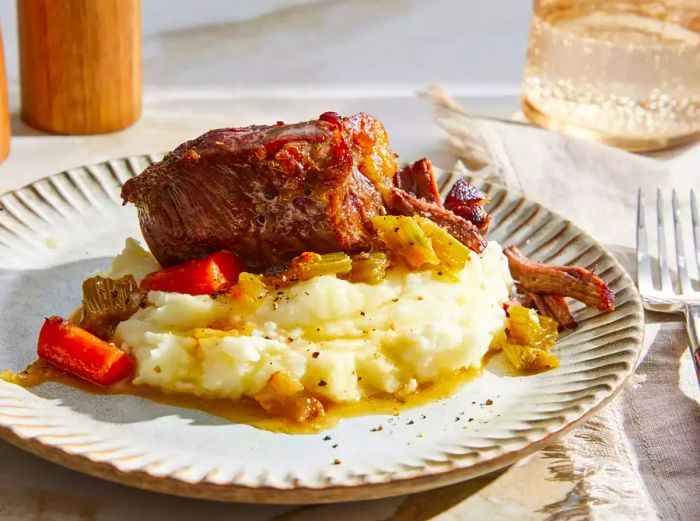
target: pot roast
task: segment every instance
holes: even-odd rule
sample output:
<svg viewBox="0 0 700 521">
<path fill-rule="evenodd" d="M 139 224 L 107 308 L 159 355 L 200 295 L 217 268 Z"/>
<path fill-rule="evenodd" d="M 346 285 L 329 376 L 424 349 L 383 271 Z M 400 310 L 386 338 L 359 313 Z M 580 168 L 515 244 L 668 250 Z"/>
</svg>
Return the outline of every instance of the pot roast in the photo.
<svg viewBox="0 0 700 521">
<path fill-rule="evenodd" d="M 340 119 L 335 113 L 326 113 L 317 120 L 288 125 L 256 126 L 212 130 L 193 140 L 184 143 L 124 185 L 121 198 L 137 207 L 143 235 L 152 253 L 164 267 L 226 249 L 235 252 L 248 266 L 264 268 L 283 263 L 306 250 L 322 253 L 337 251 L 353 252 L 371 248 L 373 238 L 367 222 L 371 217 L 386 213 L 380 192 L 383 185 L 390 186 L 397 167 L 395 157 L 388 147 L 388 137 L 381 123 L 366 113 Z"/>
<path fill-rule="evenodd" d="M 374 247 L 374 236 L 370 221 L 373 216 L 389 213 L 430 216 L 445 226 L 470 248 L 480 252 L 487 243 L 473 224 L 445 209 L 440 201 L 431 164 L 426 160 L 418 161 L 412 171 L 418 187 L 428 187 L 415 196 L 395 186 L 396 156 L 390 151 L 386 130 L 376 118 L 364 113 L 342 118 L 334 113 L 324 113 L 318 119 L 296 124 L 217 129 L 182 144 L 136 177 L 126 182 L 122 191 L 123 201 L 137 207 L 143 235 L 152 253 L 164 267 L 223 250 L 233 251 L 251 268 L 265 269 L 283 264 L 304 251 L 323 253 L 342 251 L 350 253 L 369 250 Z M 408 173 L 401 177 L 408 183 Z"/>
</svg>

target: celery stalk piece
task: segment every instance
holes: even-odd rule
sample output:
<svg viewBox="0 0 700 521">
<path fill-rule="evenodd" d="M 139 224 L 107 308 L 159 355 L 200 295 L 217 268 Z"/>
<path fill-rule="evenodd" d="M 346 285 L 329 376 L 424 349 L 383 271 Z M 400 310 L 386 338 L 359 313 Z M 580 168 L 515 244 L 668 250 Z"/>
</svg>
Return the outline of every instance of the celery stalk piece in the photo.
<svg viewBox="0 0 700 521">
<path fill-rule="evenodd" d="M 308 253 L 302 254 L 296 264 L 299 270 L 300 280 L 307 280 L 316 276 L 346 274 L 350 272 L 352 268 L 352 259 L 346 254 L 342 252 L 324 254 Z"/>
<path fill-rule="evenodd" d="M 261 276 L 246 272 L 242 272 L 239 276 L 237 283 L 228 291 L 229 294 L 238 305 L 237 310 L 243 315 L 253 314 L 262 304 L 269 290 Z"/>
<path fill-rule="evenodd" d="M 557 356 L 543 349 L 530 346 L 515 344 L 506 340 L 502 345 L 503 350 L 510 363 L 514 366 L 516 370 L 528 373 L 534 373 L 557 367 L 559 366 L 559 360 Z"/>
<path fill-rule="evenodd" d="M 549 317 L 539 315 L 536 310 L 523 307 L 524 306 L 511 306 L 508 310 L 509 319 L 508 326 L 510 336 L 515 343 L 523 345 L 528 345 L 545 349 L 553 347 L 558 338 L 558 326 L 556 321 Z"/>
<path fill-rule="evenodd" d="M 386 254 L 379 252 L 373 252 L 369 253 L 363 253 L 352 256 L 352 268 L 347 279 L 354 283 L 358 282 L 372 284 L 377 284 L 384 280 L 386 269 L 389 263 Z"/>
<path fill-rule="evenodd" d="M 425 265 L 438 265 L 440 261 L 434 250 L 430 239 L 412 217 L 401 216 L 377 216 L 370 219 L 387 249 L 406 264 L 411 269 L 421 268 Z"/>
<path fill-rule="evenodd" d="M 497 347 L 501 347 L 507 358 L 516 370 L 528 373 L 539 372 L 559 366 L 559 360 L 557 356 L 549 351 L 555 344 L 558 339 L 558 323 L 553 319 L 540 315 L 533 309 L 526 308 L 522 306 L 509 306 L 508 315 L 507 335 L 499 339 Z"/>
<path fill-rule="evenodd" d="M 463 270 L 466 263 L 470 258 L 470 250 L 444 229 L 429 219 L 418 216 L 414 216 L 413 218 L 424 232 L 431 240 L 433 249 L 440 260 L 440 264 L 448 273 L 457 273 Z"/>
<path fill-rule="evenodd" d="M 118 279 L 114 279 L 97 276 L 86 279 L 82 285 L 83 296 L 81 310 L 80 326 L 84 329 L 104 340 L 110 339 L 118 323 L 131 317 L 140 307 L 142 299 L 142 294 L 136 281 L 132 275 L 127 275 Z"/>
</svg>

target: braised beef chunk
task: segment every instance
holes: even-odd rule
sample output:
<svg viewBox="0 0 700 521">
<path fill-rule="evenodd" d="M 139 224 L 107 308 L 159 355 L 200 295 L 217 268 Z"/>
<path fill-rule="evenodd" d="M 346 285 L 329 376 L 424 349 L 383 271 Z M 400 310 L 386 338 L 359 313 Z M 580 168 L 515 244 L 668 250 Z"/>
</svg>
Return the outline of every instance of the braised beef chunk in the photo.
<svg viewBox="0 0 700 521">
<path fill-rule="evenodd" d="M 457 239 L 475 252 L 481 253 L 486 246 L 487 242 L 472 223 L 458 216 L 439 205 L 416 197 L 398 188 L 392 188 L 391 193 L 391 201 L 389 205 L 389 212 L 407 216 L 418 215 L 429 219 L 445 229 Z"/>
<path fill-rule="evenodd" d="M 222 250 L 234 251 L 249 267 L 264 268 L 283 263 L 306 250 L 322 253 L 337 251 L 360 251 L 372 247 L 372 237 L 368 221 L 372 216 L 385 213 L 381 192 L 391 186 L 396 166 L 395 157 L 388 147 L 388 138 L 380 122 L 365 113 L 343 118 L 333 113 L 325 113 L 320 119 L 291 125 L 256 126 L 212 130 L 193 140 L 184 143 L 124 185 L 122 192 L 123 201 L 137 206 L 142 232 L 152 253 L 164 267 Z"/>
<path fill-rule="evenodd" d="M 398 188 L 427 201 L 442 206 L 442 203 L 432 164 L 428 159 L 423 158 L 415 162 L 396 172 L 394 176 L 394 185 Z"/>
<path fill-rule="evenodd" d="M 515 246 L 511 246 L 503 250 L 509 261 L 509 267 L 513 278 L 522 289 L 528 293 L 549 294 L 573 298 L 582 302 L 589 306 L 596 307 L 603 311 L 611 311 L 615 309 L 614 295 L 608 286 L 592 272 L 580 267 L 550 265 L 534 261 L 528 258 Z"/>
<path fill-rule="evenodd" d="M 482 235 L 486 235 L 491 217 L 485 210 L 483 206 L 488 202 L 488 197 L 485 193 L 474 186 L 470 185 L 465 179 L 458 179 L 452 187 L 445 200 L 444 206 L 457 215 L 474 224 Z"/>
<path fill-rule="evenodd" d="M 534 293 L 529 295 L 540 314 L 555 319 L 559 325 L 559 329 L 575 329 L 577 324 L 571 313 L 567 302 L 565 298 L 558 295 L 544 294 L 538 294 Z"/>
</svg>

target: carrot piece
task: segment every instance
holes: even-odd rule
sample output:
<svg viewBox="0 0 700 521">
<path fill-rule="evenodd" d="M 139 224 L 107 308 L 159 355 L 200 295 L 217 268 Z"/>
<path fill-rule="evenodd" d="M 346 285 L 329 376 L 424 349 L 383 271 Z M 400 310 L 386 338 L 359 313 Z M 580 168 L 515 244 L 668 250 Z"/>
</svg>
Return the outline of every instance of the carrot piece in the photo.
<svg viewBox="0 0 700 521">
<path fill-rule="evenodd" d="M 235 255 L 226 251 L 221 251 L 211 255 L 205 259 L 197 259 L 167 268 L 147 275 L 141 282 L 140 288 L 147 291 L 158 291 L 175 292 L 195 295 L 206 294 L 210 295 L 223 288 L 236 283 L 239 275 L 243 269 L 241 263 Z"/>
<path fill-rule="evenodd" d="M 112 384 L 128 376 L 134 370 L 134 362 L 128 354 L 112 344 L 106 342 L 83 329 L 57 316 L 53 316 L 46 319 L 41 329 L 38 340 L 38 357 L 59 368 L 91 382 L 104 386 Z"/>
</svg>

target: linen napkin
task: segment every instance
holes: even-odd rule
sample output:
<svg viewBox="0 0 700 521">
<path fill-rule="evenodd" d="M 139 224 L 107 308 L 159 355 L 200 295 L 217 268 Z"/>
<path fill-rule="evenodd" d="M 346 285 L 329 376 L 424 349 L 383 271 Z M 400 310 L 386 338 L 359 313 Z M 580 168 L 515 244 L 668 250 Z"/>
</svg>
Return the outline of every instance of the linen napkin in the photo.
<svg viewBox="0 0 700 521">
<path fill-rule="evenodd" d="M 576 519 L 627 520 L 668 519 L 679 520 L 700 519 L 700 393 L 694 373 L 682 316 L 666 315 L 646 312 L 644 354 L 634 379 L 627 389 L 599 414 L 571 432 L 545 451 L 552 479 L 572 481 L 576 486 L 560 503 L 547 505 L 550 520 Z M 674 186 L 682 194 L 684 189 L 699 185 L 690 173 L 673 172 L 663 162 L 533 128 L 524 131 L 522 126 L 474 118 L 437 85 L 423 94 L 433 102 L 436 122 L 443 128 L 460 161 L 455 167 L 478 179 L 499 182 L 519 191 L 570 219 L 604 243 L 633 276 L 635 271 L 634 244 L 637 186 L 652 195 L 656 186 Z"/>
</svg>

